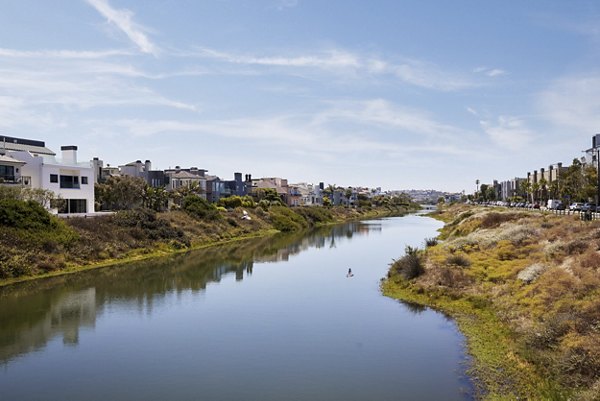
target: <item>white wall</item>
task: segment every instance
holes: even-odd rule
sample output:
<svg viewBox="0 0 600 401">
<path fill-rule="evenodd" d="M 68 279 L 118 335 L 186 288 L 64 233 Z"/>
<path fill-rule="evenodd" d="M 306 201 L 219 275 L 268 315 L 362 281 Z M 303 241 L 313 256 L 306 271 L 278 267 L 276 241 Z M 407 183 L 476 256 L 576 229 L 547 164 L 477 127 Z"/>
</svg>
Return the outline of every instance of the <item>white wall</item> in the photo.
<svg viewBox="0 0 600 401">
<path fill-rule="evenodd" d="M 45 189 L 53 191 L 56 195 L 66 200 L 71 199 L 85 199 L 87 212 L 90 213 L 94 212 L 94 205 L 95 201 L 94 190 L 94 169 L 91 162 L 85 163 L 64 163 L 53 158 L 45 158 L 38 156 L 33 156 L 29 152 L 21 151 L 19 152 L 10 152 L 11 156 L 26 163 L 21 169 L 21 176 L 31 176 L 31 187 Z M 60 175 L 65 175 L 78 176 L 79 180 L 80 188 L 60 188 Z M 50 183 L 50 174 L 56 174 L 58 177 L 58 183 Z M 82 184 L 82 177 L 87 177 L 87 184 Z"/>
</svg>

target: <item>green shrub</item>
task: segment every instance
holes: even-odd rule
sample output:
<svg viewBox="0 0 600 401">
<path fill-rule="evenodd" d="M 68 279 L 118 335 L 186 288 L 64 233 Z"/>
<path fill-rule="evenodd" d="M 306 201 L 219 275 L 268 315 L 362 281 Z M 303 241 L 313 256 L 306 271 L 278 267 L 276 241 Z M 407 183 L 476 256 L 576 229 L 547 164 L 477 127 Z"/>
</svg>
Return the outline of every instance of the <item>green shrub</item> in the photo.
<svg viewBox="0 0 600 401">
<path fill-rule="evenodd" d="M 404 279 L 409 280 L 413 279 L 419 276 L 424 273 L 424 269 L 422 265 L 420 257 L 418 248 L 414 248 L 410 246 L 406 246 L 405 250 L 405 254 L 402 258 L 393 261 L 391 267 L 393 271 L 403 277 Z"/>
<path fill-rule="evenodd" d="M 56 228 L 58 225 L 57 219 L 49 214 L 40 204 L 32 201 L 22 201 L 11 199 L 0 199 L 0 226 L 12 227 L 21 229 L 36 230 L 44 230 Z"/>
<path fill-rule="evenodd" d="M 195 218 L 203 220 L 218 220 L 221 216 L 216 207 L 205 199 L 195 195 L 187 195 L 183 200 L 182 209 L 189 215 Z"/>
<path fill-rule="evenodd" d="M 296 213 L 289 208 L 282 206 L 274 206 L 269 209 L 269 216 L 272 223 L 274 227 L 278 230 L 286 232 L 300 230 L 308 227 L 308 223 L 304 217 Z"/>
<path fill-rule="evenodd" d="M 466 256 L 458 254 L 454 254 L 456 255 L 451 255 L 446 259 L 446 263 L 449 265 L 453 265 L 461 267 L 469 267 L 471 264 L 470 260 L 466 257 Z"/>
<path fill-rule="evenodd" d="M 426 247 L 430 247 L 434 246 L 438 244 L 438 239 L 436 238 L 426 238 L 425 241 L 425 245 Z"/>
<path fill-rule="evenodd" d="M 181 229 L 172 226 L 168 221 L 157 218 L 156 212 L 150 209 L 134 209 L 119 211 L 113 216 L 114 222 L 117 226 L 128 228 L 128 235 L 138 241 L 147 240 L 175 240 L 179 241 L 186 246 L 190 246 L 190 242 Z"/>
<path fill-rule="evenodd" d="M 319 207 L 299 207 L 292 210 L 300 215 L 312 225 L 315 225 L 319 223 L 325 223 L 333 221 L 333 216 L 331 210 L 325 208 Z"/>
</svg>

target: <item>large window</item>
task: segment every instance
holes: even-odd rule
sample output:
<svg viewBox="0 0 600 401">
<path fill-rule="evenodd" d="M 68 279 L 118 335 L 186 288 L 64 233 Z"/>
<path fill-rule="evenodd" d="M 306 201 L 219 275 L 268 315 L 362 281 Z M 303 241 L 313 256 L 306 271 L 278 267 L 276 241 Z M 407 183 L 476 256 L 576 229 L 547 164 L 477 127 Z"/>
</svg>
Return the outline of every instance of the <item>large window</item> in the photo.
<svg viewBox="0 0 600 401">
<path fill-rule="evenodd" d="M 50 205 L 58 209 L 58 213 L 64 214 L 69 213 L 87 213 L 87 203 L 85 199 L 59 199 Z"/>
<path fill-rule="evenodd" d="M 0 165 L 0 179 L 1 179 L 5 181 L 14 181 L 15 178 L 14 173 L 14 167 L 12 166 L 6 166 Z"/>
<path fill-rule="evenodd" d="M 78 176 L 74 176 L 60 175 L 60 188 L 72 188 L 79 189 L 80 187 L 79 182 L 79 178 Z"/>
</svg>

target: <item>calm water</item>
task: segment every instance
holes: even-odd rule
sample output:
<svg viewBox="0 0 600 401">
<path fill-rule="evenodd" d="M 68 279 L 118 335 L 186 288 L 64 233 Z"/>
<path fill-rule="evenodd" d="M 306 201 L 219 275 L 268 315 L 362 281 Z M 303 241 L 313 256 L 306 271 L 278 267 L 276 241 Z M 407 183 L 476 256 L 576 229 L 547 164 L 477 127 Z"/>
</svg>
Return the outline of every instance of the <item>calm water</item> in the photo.
<svg viewBox="0 0 600 401">
<path fill-rule="evenodd" d="M 439 223 L 427 217 L 410 216 L 330 227 L 310 234 L 261 239 L 146 263 L 117 267 L 0 289 L 0 400 L 261 400 L 468 400 L 463 341 L 454 324 L 437 312 L 407 306 L 380 295 L 379 280 L 385 275 L 392 258 L 400 257 L 406 244 L 422 245 L 424 238 L 434 236 Z M 355 277 L 345 277 L 351 267 Z"/>
</svg>

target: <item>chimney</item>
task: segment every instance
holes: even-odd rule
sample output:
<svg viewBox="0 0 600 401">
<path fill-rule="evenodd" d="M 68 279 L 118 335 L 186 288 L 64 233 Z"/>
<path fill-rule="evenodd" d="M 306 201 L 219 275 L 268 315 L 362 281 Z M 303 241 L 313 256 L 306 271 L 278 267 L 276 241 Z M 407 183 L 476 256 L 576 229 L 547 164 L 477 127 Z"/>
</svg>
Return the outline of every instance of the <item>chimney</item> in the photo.
<svg viewBox="0 0 600 401">
<path fill-rule="evenodd" d="M 151 162 L 150 160 L 146 160 L 145 163 L 145 172 L 147 172 L 151 171 Z"/>
<path fill-rule="evenodd" d="M 77 146 L 71 146 L 61 146 L 62 155 L 62 159 L 63 163 L 68 164 L 76 164 L 77 162 Z"/>
</svg>

